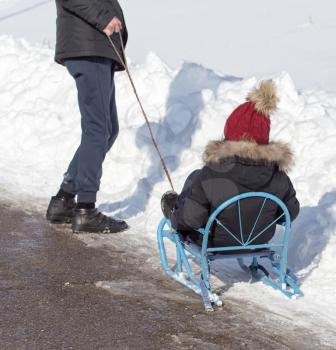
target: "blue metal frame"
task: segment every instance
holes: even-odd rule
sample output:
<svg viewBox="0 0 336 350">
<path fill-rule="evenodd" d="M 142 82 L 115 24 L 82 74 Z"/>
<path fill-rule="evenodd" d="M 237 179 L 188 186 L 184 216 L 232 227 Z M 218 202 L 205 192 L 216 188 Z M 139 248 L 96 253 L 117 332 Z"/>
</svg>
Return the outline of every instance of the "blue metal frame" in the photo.
<svg viewBox="0 0 336 350">
<path fill-rule="evenodd" d="M 180 283 L 202 296 L 206 310 L 209 311 L 213 310 L 212 305 L 222 305 L 217 294 L 213 293 L 209 280 L 210 272 L 210 261 L 221 259 L 237 259 L 241 268 L 245 271 L 251 273 L 252 279 L 259 280 L 272 287 L 280 291 L 289 298 L 296 296 L 302 296 L 303 294 L 296 282 L 296 278 L 287 268 L 287 263 L 288 245 L 291 226 L 290 215 L 286 206 L 279 198 L 271 194 L 263 192 L 251 192 L 238 195 L 226 201 L 217 208 L 209 218 L 205 228 L 198 229 L 198 232 L 203 235 L 202 246 L 199 247 L 187 244 L 180 237 L 179 233 L 171 227 L 170 221 L 165 218 L 161 220 L 157 232 L 157 236 L 161 263 L 166 274 Z M 245 242 L 242 228 L 241 201 L 247 198 L 265 198 L 247 240 Z M 215 222 L 240 244 L 237 246 L 208 248 L 208 241 L 212 226 Z M 239 233 L 240 239 L 235 235 L 218 220 L 218 216 L 221 212 L 234 203 L 237 203 L 239 223 Z M 256 227 L 266 203 L 269 200 L 274 202 L 282 209 L 282 214 L 257 234 L 253 235 Z M 282 225 L 285 227 L 282 243 L 251 244 L 273 225 L 277 224 L 279 220 L 284 218 Z M 176 247 L 176 264 L 172 267 L 169 266 L 164 240 L 165 238 L 174 243 Z M 268 258 L 270 261 L 277 279 L 272 279 L 266 269 L 258 263 L 258 258 Z M 189 253 L 193 259 L 199 263 L 201 270 L 201 274 L 200 279 L 196 277 L 192 270 L 187 253 Z M 244 258 L 252 257 L 252 263 L 249 267 L 244 264 Z M 219 253 L 232 252 L 241 251 L 236 254 L 225 255 Z M 263 271 L 264 275 L 260 274 L 259 270 Z M 246 250 L 246 253 L 242 253 L 241 250 Z"/>
</svg>

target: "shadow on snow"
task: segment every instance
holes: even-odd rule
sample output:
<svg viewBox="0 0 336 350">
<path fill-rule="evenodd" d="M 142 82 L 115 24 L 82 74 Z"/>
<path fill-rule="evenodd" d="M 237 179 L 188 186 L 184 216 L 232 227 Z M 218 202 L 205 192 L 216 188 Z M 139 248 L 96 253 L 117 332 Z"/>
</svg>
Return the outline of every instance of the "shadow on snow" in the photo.
<svg viewBox="0 0 336 350">
<path fill-rule="evenodd" d="M 311 207 L 302 207 L 298 217 L 293 223 L 289 241 L 288 258 L 288 267 L 295 273 L 300 272 L 299 281 L 301 283 L 308 278 L 313 271 L 319 266 L 322 254 L 326 248 L 332 235 L 335 234 L 336 220 L 336 216 L 333 208 L 336 202 L 336 190 L 323 195 L 317 206 Z M 242 272 L 238 266 L 238 263 L 234 260 L 219 261 L 212 264 L 212 272 L 226 285 L 221 288 L 222 292 L 227 291 L 235 282 L 248 282 L 250 278 L 249 274 Z M 280 241 L 284 230 L 279 228 L 273 241 Z M 262 259 L 260 264 L 264 265 Z"/>
<path fill-rule="evenodd" d="M 197 64 L 191 63 L 185 63 L 175 77 L 170 86 L 170 91 L 166 103 L 166 113 L 163 119 L 160 123 L 154 122 L 150 123 L 162 154 L 167 163 L 168 168 L 170 172 L 174 172 L 180 165 L 180 157 L 183 151 L 191 147 L 193 135 L 199 126 L 199 116 L 205 106 L 202 95 L 202 90 L 209 89 L 216 95 L 219 85 L 225 81 L 237 81 L 242 79 L 231 76 L 220 76 L 209 70 Z M 105 203 L 100 206 L 100 209 L 106 212 L 113 212 L 123 208 L 118 214 L 121 217 L 127 219 L 145 211 L 146 207 L 155 185 L 163 180 L 165 175 L 162 169 L 160 160 L 150 138 L 146 123 L 138 129 L 136 136 L 136 143 L 139 148 L 148 150 L 150 155 L 150 165 L 146 172 L 146 176 L 138 180 L 136 189 L 132 195 L 122 201 L 113 203 Z"/>
</svg>

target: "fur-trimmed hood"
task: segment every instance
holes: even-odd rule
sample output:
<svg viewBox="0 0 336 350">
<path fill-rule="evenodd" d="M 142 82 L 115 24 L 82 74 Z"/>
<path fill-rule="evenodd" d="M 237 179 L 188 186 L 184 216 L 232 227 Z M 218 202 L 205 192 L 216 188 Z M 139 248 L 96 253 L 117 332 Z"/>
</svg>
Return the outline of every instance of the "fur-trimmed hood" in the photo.
<svg viewBox="0 0 336 350">
<path fill-rule="evenodd" d="M 257 161 L 267 164 L 277 165 L 280 171 L 288 172 L 294 164 L 294 159 L 293 154 L 288 144 L 280 142 L 272 142 L 266 145 L 261 145 L 253 142 L 241 141 L 228 141 L 222 140 L 220 141 L 210 141 L 206 147 L 203 155 L 203 159 L 206 164 L 220 164 L 226 159 L 235 157 Z"/>
</svg>

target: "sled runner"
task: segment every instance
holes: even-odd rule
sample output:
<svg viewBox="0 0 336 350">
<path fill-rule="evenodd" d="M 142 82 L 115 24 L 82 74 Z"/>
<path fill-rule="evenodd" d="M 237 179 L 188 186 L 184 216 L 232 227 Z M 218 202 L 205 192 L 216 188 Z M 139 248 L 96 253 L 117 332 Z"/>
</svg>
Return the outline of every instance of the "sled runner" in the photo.
<svg viewBox="0 0 336 350">
<path fill-rule="evenodd" d="M 252 281 L 260 281 L 280 291 L 289 298 L 303 295 L 297 283 L 296 278 L 287 267 L 287 260 L 288 244 L 291 227 L 290 215 L 286 206 L 279 198 L 268 193 L 260 192 L 251 192 L 236 196 L 224 202 L 211 215 L 205 227 L 197 230 L 202 239 L 202 245 L 197 244 L 172 228 L 170 220 L 163 218 L 158 227 L 157 236 L 161 262 L 165 273 L 172 278 L 201 296 L 207 311 L 213 311 L 213 304 L 221 307 L 222 303 L 218 296 L 212 289 L 209 280 L 211 269 L 210 262 L 221 259 L 237 259 L 238 263 L 242 270 L 250 274 Z M 210 247 L 211 233 L 215 227 L 220 228 L 224 234 L 234 240 L 235 244 L 230 246 L 217 247 Z M 244 204 L 245 200 L 256 201 L 257 213 L 246 233 L 246 222 L 244 222 Z M 234 229 L 227 227 L 225 223 L 220 221 L 220 214 L 225 210 L 231 210 L 233 215 L 237 215 L 239 220 L 239 226 Z M 277 217 L 265 227 L 260 227 L 258 223 L 263 215 L 267 215 L 267 211 L 271 204 L 278 206 Z M 273 230 L 275 225 L 283 225 L 283 231 L 280 242 L 263 241 L 263 237 Z M 170 260 L 166 245 L 167 239 L 175 245 L 175 256 Z M 192 261 L 199 265 L 199 274 L 195 273 L 190 263 Z M 261 265 L 261 261 L 268 261 L 269 271 L 265 266 Z M 244 263 L 249 260 L 249 264 Z"/>
</svg>

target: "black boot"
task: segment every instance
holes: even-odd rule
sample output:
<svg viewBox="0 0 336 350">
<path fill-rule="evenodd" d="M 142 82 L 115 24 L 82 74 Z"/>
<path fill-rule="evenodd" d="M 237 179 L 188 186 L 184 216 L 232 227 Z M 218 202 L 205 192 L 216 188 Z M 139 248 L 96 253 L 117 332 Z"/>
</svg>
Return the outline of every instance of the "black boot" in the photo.
<svg viewBox="0 0 336 350">
<path fill-rule="evenodd" d="M 167 191 L 169 192 L 164 193 L 161 199 L 161 209 L 163 214 L 166 218 L 170 219 L 171 214 L 175 206 L 175 205 L 178 195 L 176 192 L 172 191 Z"/>
<path fill-rule="evenodd" d="M 74 210 L 76 205 L 74 198 L 60 197 L 55 196 L 52 197 L 47 210 L 46 217 L 49 222 L 55 224 L 71 223 L 74 214 Z"/>
<path fill-rule="evenodd" d="M 115 233 L 127 230 L 129 227 L 125 221 L 117 220 L 107 216 L 101 213 L 96 209 L 79 209 L 75 208 L 74 215 L 72 222 L 72 228 L 73 232 L 78 233 L 84 232 L 93 233 Z"/>
</svg>

